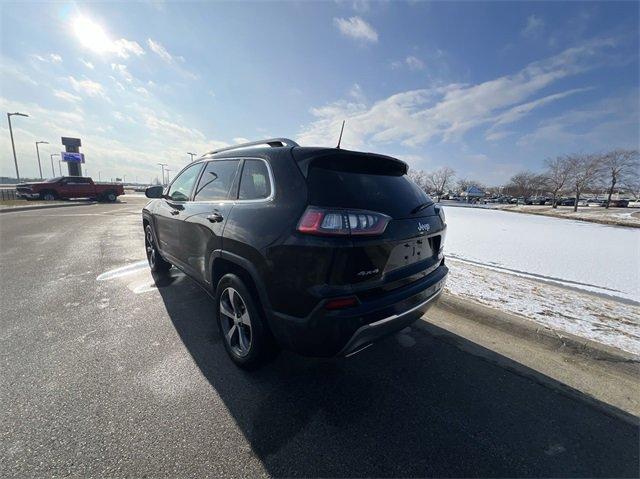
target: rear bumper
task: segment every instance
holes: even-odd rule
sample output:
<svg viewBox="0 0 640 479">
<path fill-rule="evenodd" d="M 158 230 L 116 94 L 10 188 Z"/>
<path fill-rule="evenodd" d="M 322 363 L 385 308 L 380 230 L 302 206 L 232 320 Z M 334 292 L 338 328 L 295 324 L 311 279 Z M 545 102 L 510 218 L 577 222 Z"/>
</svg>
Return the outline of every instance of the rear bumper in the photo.
<svg viewBox="0 0 640 479">
<path fill-rule="evenodd" d="M 270 321 L 271 330 L 281 346 L 307 356 L 327 357 L 336 356 L 348 356 L 368 346 L 376 340 L 394 333 L 406 327 L 422 316 L 437 300 L 443 290 L 449 269 L 443 264 L 427 276 L 407 286 L 384 295 L 384 297 L 366 301 L 355 307 L 338 311 L 328 311 L 324 309 L 324 301 L 320 302 L 309 315 L 303 318 L 294 317 L 274 312 Z"/>
</svg>

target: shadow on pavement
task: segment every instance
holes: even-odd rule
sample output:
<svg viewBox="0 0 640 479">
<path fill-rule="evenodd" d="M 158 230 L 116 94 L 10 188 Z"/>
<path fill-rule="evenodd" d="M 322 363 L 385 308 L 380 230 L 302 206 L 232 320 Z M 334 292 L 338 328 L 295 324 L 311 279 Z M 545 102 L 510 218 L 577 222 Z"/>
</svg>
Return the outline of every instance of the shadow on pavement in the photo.
<svg viewBox="0 0 640 479">
<path fill-rule="evenodd" d="M 416 327 L 388 339 L 347 360 L 311 360 L 284 352 L 271 364 L 251 374 L 238 369 L 228 360 L 213 318 L 213 301 L 194 284 L 169 277 L 156 282 L 172 322 L 195 362 L 223 401 L 269 473 L 275 476 L 347 477 L 450 476 L 638 477 L 638 426 L 607 414 L 603 410 L 511 371 L 465 352 Z M 202 301 L 190 301 L 196 294 L 208 298 Z"/>
</svg>

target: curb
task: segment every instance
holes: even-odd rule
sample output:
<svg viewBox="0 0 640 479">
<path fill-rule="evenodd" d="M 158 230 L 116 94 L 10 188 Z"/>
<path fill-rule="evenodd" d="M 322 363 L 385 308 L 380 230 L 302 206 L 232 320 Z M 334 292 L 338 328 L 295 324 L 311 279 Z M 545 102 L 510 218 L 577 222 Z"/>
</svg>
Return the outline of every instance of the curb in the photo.
<svg viewBox="0 0 640 479">
<path fill-rule="evenodd" d="M 525 339 L 533 339 L 551 347 L 566 348 L 574 353 L 584 355 L 591 359 L 616 363 L 635 376 L 638 371 L 637 366 L 640 362 L 640 357 L 628 352 L 562 331 L 553 329 L 539 324 L 529 319 L 512 314 L 503 312 L 466 299 L 461 299 L 449 294 L 445 293 L 434 307 L 444 309 L 461 316 L 466 317 L 483 324 Z"/>
<path fill-rule="evenodd" d="M 75 203 L 67 204 L 61 204 L 43 205 L 25 206 L 4 208 L 0 208 L 0 214 L 4 213 L 28 211 L 42 209 L 48 209 L 66 207 L 83 206 L 87 206 L 97 204 L 97 202 L 92 202 Z"/>
</svg>

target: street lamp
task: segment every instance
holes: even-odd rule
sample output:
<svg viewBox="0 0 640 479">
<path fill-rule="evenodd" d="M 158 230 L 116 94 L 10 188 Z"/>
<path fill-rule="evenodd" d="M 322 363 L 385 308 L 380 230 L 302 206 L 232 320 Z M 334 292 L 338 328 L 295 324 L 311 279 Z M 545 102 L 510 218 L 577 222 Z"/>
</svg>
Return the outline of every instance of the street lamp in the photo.
<svg viewBox="0 0 640 479">
<path fill-rule="evenodd" d="M 187 152 L 187 154 L 191 156 L 191 162 L 195 161 L 193 159 L 194 156 L 198 156 L 197 155 L 196 153 Z"/>
<path fill-rule="evenodd" d="M 20 182 L 20 178 L 15 147 L 13 135 L 12 131 L 11 116 L 20 116 L 27 117 L 29 115 L 17 112 L 12 113 L 7 113 L 10 134 L 13 152 L 16 174 L 18 182 Z"/>
<path fill-rule="evenodd" d="M 39 149 L 38 145 L 41 144 L 49 144 L 49 142 L 45 141 L 36 141 L 35 144 L 36 146 L 38 163 L 39 167 L 40 179 L 43 179 L 41 163 L 39 153 Z"/>
<path fill-rule="evenodd" d="M 170 172 L 171 170 L 167 168 L 165 170 L 167 173 L 167 186 L 170 182 Z"/>
<path fill-rule="evenodd" d="M 164 187 L 165 183 L 164 167 L 168 165 L 169 164 L 160 163 L 156 163 L 161 166 L 162 172 L 162 184 Z"/>
<path fill-rule="evenodd" d="M 52 177 L 55 177 L 55 172 L 53 158 L 55 156 L 60 156 L 60 154 L 58 153 L 54 153 L 50 155 L 52 170 Z"/>
</svg>

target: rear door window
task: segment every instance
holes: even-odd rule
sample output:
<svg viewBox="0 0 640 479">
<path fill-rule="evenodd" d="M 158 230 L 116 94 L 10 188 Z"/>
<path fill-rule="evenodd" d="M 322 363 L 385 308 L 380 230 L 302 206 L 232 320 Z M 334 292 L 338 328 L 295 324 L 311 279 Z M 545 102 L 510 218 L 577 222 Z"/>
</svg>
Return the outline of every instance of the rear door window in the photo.
<svg viewBox="0 0 640 479">
<path fill-rule="evenodd" d="M 387 214 L 394 218 L 402 218 L 411 216 L 411 211 L 418 206 L 432 202 L 429 196 L 416 185 L 407 175 L 393 174 L 374 174 L 363 171 L 346 171 L 334 168 L 316 167 L 312 165 L 307 178 L 310 204 L 316 206 L 362 209 L 375 211 Z"/>
<path fill-rule="evenodd" d="M 229 193 L 235 179 L 239 164 L 239 160 L 216 160 L 208 162 L 198 184 L 195 196 L 195 201 L 207 201 L 224 200 L 228 199 Z"/>
<path fill-rule="evenodd" d="M 240 182 L 239 199 L 244 200 L 269 198 L 271 192 L 271 186 L 267 166 L 263 160 L 245 160 Z"/>
</svg>

